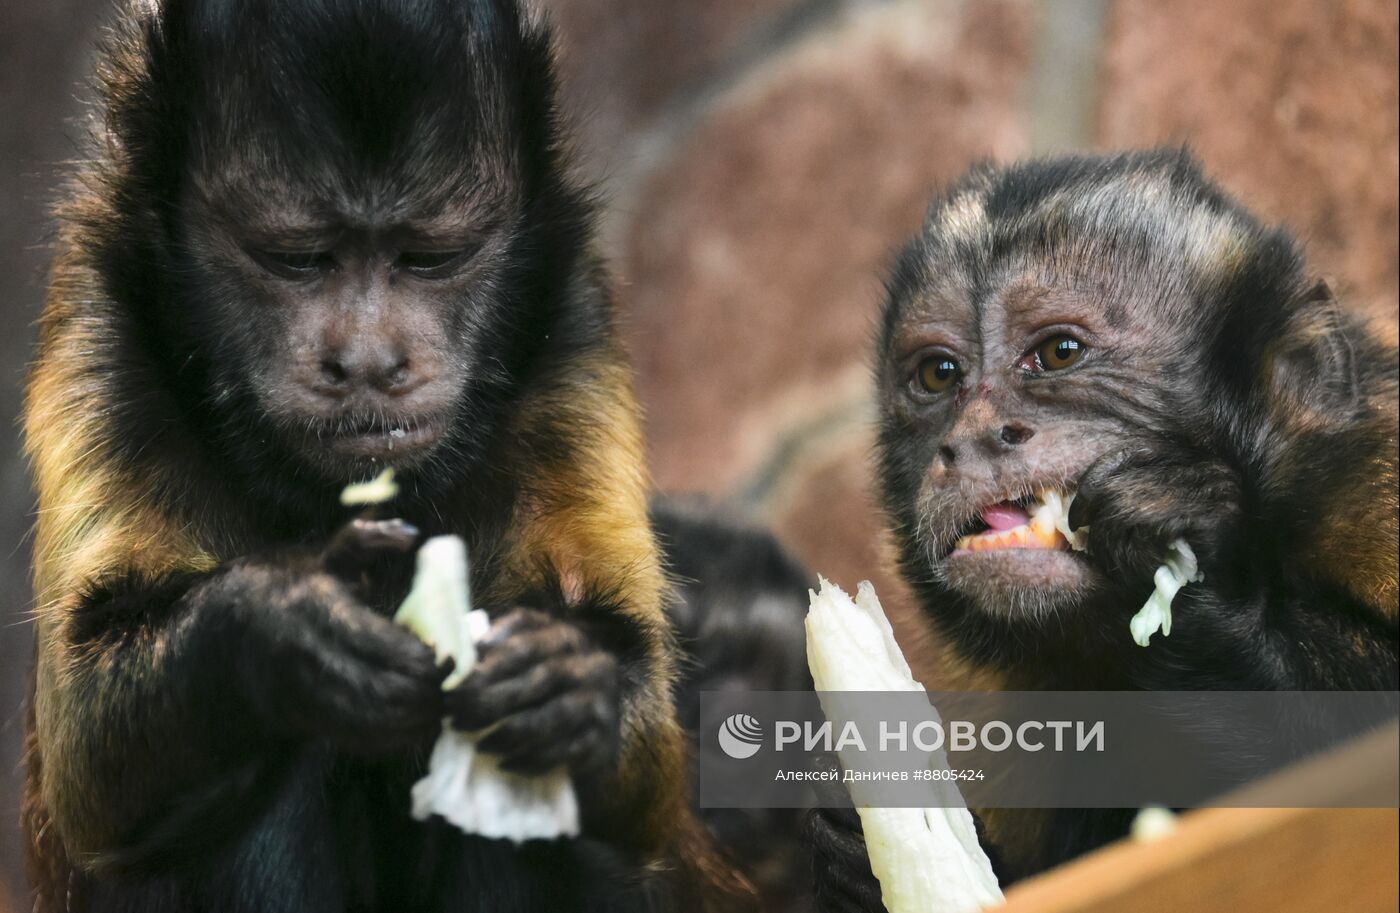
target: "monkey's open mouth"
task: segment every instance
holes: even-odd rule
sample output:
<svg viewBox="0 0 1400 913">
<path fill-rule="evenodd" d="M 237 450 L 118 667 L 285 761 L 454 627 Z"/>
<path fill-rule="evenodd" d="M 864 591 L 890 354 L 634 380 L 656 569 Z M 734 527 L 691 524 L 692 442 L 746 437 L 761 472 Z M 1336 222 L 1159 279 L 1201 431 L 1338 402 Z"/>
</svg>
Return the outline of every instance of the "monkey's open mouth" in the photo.
<svg viewBox="0 0 1400 913">
<path fill-rule="evenodd" d="M 1066 534 L 1068 527 L 1068 498 L 1055 489 L 1045 489 L 1035 495 L 1028 495 L 1012 500 L 1003 500 L 984 506 L 971 524 L 968 533 L 960 537 L 955 544 L 952 556 L 981 552 L 1026 549 L 1070 551 L 1071 543 Z"/>
</svg>

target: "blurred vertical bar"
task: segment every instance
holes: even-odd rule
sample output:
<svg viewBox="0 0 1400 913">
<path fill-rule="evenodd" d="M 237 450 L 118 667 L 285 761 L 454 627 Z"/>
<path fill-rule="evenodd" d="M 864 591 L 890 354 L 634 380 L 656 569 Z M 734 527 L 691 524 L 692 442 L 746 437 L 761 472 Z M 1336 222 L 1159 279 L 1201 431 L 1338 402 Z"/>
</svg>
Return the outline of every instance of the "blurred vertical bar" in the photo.
<svg viewBox="0 0 1400 913">
<path fill-rule="evenodd" d="M 1109 0 L 1040 0 L 1038 7 L 1039 23 L 1026 101 L 1029 143 L 1035 155 L 1051 155 L 1093 147 L 1095 139 L 1099 88 L 1098 82 Z"/>
<path fill-rule="evenodd" d="M 24 712 L 32 650 L 27 535 L 32 519 L 32 502 L 25 466 L 19 452 L 17 420 L 21 404 L 22 383 L 43 291 L 51 227 L 47 214 L 58 164 L 76 155 L 70 120 L 78 111 L 76 86 L 88 70 L 95 25 L 109 10 L 109 0 L 5 0 L 0 3 L 0 407 L 0 911 L 26 909 L 21 835 L 17 825 Z"/>
</svg>

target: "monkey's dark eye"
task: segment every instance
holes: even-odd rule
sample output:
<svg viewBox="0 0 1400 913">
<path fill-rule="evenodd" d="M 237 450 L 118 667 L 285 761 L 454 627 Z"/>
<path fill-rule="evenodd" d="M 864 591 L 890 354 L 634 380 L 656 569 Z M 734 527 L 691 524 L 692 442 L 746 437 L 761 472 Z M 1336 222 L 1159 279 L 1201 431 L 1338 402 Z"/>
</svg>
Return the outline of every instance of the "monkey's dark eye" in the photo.
<svg viewBox="0 0 1400 913">
<path fill-rule="evenodd" d="M 1070 367 L 1082 357 L 1085 347 L 1081 341 L 1066 334 L 1058 334 L 1047 339 L 1036 348 L 1034 370 L 1054 371 Z"/>
<path fill-rule="evenodd" d="M 440 278 L 451 274 L 466 259 L 467 251 L 463 249 L 448 250 L 404 251 L 398 256 L 397 266 L 423 278 Z"/>
<path fill-rule="evenodd" d="M 949 356 L 940 354 L 927 357 L 920 362 L 916 372 L 915 381 L 919 389 L 928 393 L 938 393 L 945 392 L 956 384 L 961 375 L 958 364 Z"/>
<path fill-rule="evenodd" d="M 287 251 L 262 249 L 250 251 L 253 259 L 266 270 L 283 278 L 304 279 L 329 270 L 334 264 L 331 253 L 323 251 Z"/>
</svg>

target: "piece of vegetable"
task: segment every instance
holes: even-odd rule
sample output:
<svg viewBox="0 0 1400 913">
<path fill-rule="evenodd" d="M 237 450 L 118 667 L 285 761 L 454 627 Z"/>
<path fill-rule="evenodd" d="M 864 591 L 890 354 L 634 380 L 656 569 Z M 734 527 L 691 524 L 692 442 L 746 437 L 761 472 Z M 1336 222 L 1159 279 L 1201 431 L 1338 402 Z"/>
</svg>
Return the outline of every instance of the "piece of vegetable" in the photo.
<svg viewBox="0 0 1400 913">
<path fill-rule="evenodd" d="M 486 733 L 459 733 L 444 719 L 442 731 L 431 754 L 427 774 L 411 787 L 411 814 L 420 821 L 437 814 L 466 833 L 521 842 L 531 839 L 548 839 L 579 834 L 577 799 L 567 772 L 562 768 L 534 778 L 501 770 L 497 759 L 477 751 L 476 741 Z M 439 536 L 426 541 L 416 554 L 415 575 L 411 589 L 394 618 L 433 648 L 439 661 L 453 659 L 454 669 L 441 686 L 447 691 L 464 681 L 476 663 L 475 643 L 487 633 L 491 623 L 486 611 L 470 609 L 469 570 L 465 545 L 457 536 Z M 399 491 L 390 468 L 372 480 L 346 487 L 340 498 L 345 505 L 375 505 L 392 499 Z"/>
<path fill-rule="evenodd" d="M 873 872 L 880 883 L 884 906 L 892 913 L 970 913 L 1005 902 L 988 858 L 978 842 L 972 817 L 966 807 L 900 808 L 858 808 Z M 821 577 L 819 592 L 811 593 L 806 625 L 809 666 L 818 692 L 869 691 L 925 691 L 915 679 L 898 646 L 871 583 L 861 582 L 854 601 L 842 590 Z M 822 701 L 829 718 L 834 708 L 826 698 Z M 838 730 L 843 721 L 832 719 Z"/>
<path fill-rule="evenodd" d="M 412 815 L 420 821 L 437 814 L 466 833 L 521 842 L 531 839 L 548 839 L 579 834 L 577 800 L 567 771 L 562 768 L 537 777 L 518 775 L 500 769 L 498 759 L 477 751 L 477 740 L 486 733 L 465 733 L 452 729 L 447 720 L 430 756 L 427 774 L 412 787 Z M 470 611 L 467 557 L 463 541 L 454 535 L 430 539 L 418 550 L 413 587 L 394 618 L 432 646 L 440 659 L 452 658 L 456 666 L 442 686 L 449 690 L 468 676 L 476 661 L 475 644 L 490 627 L 490 619 L 483 610 Z"/>
<path fill-rule="evenodd" d="M 1169 552 L 1163 565 L 1158 568 L 1154 575 L 1155 589 L 1142 608 L 1130 621 L 1130 629 L 1133 639 L 1139 646 L 1148 647 L 1151 635 L 1160 630 L 1163 636 L 1170 636 L 1172 623 L 1171 602 L 1176 594 L 1186 583 L 1204 581 L 1204 575 L 1200 572 L 1194 552 L 1183 539 L 1178 538 L 1170 543 Z"/>
<path fill-rule="evenodd" d="M 1167 808 L 1153 805 L 1142 808 L 1134 818 L 1130 828 L 1130 835 L 1133 840 L 1140 842 L 1152 842 L 1162 839 L 1175 831 L 1177 827 L 1177 819 L 1175 814 Z"/>
<path fill-rule="evenodd" d="M 1184 539 L 1179 538 L 1170 542 L 1164 562 L 1154 573 L 1154 590 L 1142 608 L 1130 619 L 1130 632 L 1137 645 L 1147 647 L 1153 634 L 1160 630 L 1163 636 L 1170 636 L 1172 619 L 1171 602 L 1184 584 L 1205 580 L 1193 551 Z M 1069 509 L 1075 494 L 1062 495 L 1051 488 L 1040 493 L 1041 504 L 1032 515 L 1032 525 L 1059 530 L 1074 550 L 1083 551 L 1087 546 L 1088 526 L 1071 531 L 1068 521 Z"/>
<path fill-rule="evenodd" d="M 365 506 L 382 503 L 393 499 L 398 494 L 398 486 L 394 479 L 394 469 L 386 468 L 373 479 L 347 486 L 340 495 L 341 503 L 346 506 Z"/>
<path fill-rule="evenodd" d="M 1033 528 L 1058 531 L 1075 551 L 1084 551 L 1087 546 L 1088 526 L 1082 527 L 1076 530 L 1071 529 L 1068 522 L 1069 510 L 1074 498 L 1074 493 L 1064 494 L 1054 489 L 1044 489 L 1039 494 L 1040 503 L 1031 514 L 1031 524 Z"/>
<path fill-rule="evenodd" d="M 443 683 L 444 691 L 452 688 L 465 679 L 475 664 L 475 642 L 482 633 L 472 629 L 484 612 L 470 612 L 467 556 L 462 540 L 454 536 L 442 536 L 427 540 L 417 551 L 413 586 L 394 616 L 395 622 L 404 626 L 434 648 L 439 663 L 450 658 L 454 663 L 453 670 Z"/>
</svg>

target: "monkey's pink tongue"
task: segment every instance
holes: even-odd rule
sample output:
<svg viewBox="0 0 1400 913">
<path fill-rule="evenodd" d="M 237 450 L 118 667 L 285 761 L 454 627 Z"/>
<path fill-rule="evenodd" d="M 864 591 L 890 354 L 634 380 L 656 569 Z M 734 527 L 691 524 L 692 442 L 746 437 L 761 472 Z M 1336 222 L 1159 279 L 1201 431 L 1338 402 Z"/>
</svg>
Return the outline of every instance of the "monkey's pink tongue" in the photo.
<svg viewBox="0 0 1400 913">
<path fill-rule="evenodd" d="M 981 513 L 981 520 L 993 531 L 1002 531 L 1012 529 L 1029 523 L 1030 519 L 1026 511 L 1012 502 L 1004 501 L 983 509 Z"/>
</svg>

